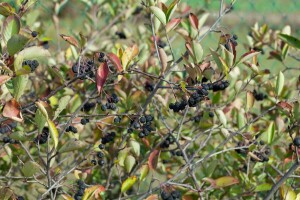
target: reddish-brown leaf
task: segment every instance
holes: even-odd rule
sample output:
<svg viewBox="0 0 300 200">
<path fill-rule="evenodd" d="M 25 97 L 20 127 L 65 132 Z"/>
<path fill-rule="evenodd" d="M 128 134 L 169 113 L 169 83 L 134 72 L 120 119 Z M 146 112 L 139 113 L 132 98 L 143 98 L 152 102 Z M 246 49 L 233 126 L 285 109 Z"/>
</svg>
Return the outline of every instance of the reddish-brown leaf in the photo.
<svg viewBox="0 0 300 200">
<path fill-rule="evenodd" d="M 11 79 L 11 77 L 7 75 L 1 75 L 0 78 L 0 86 L 6 82 Z"/>
<path fill-rule="evenodd" d="M 159 195 L 156 194 L 148 196 L 145 200 L 159 200 L 158 196 Z"/>
<path fill-rule="evenodd" d="M 97 89 L 100 94 L 102 90 L 105 82 L 107 78 L 109 70 L 107 62 L 104 62 L 100 64 L 97 71 L 96 75 L 96 79 Z"/>
<path fill-rule="evenodd" d="M 18 102 L 14 99 L 9 100 L 11 101 L 6 102 L 5 107 L 4 105 L 3 116 L 19 122 L 23 122 L 23 118 L 20 110 L 20 106 Z"/>
<path fill-rule="evenodd" d="M 123 71 L 123 67 L 122 66 L 121 61 L 118 56 L 113 53 L 109 53 L 108 52 L 107 57 L 117 69 L 120 73 L 121 72 Z"/>
<path fill-rule="evenodd" d="M 65 40 L 65 41 L 74 46 L 78 48 L 79 47 L 78 44 L 77 40 L 74 38 L 73 37 L 62 34 L 59 35 Z"/>
<path fill-rule="evenodd" d="M 155 170 L 157 166 L 158 162 L 159 154 L 160 156 L 160 150 L 156 150 L 156 148 L 150 155 L 148 159 L 148 164 L 150 169 Z"/>
<path fill-rule="evenodd" d="M 168 32 L 176 28 L 181 21 L 181 19 L 179 18 L 174 18 L 170 20 L 166 25 L 166 32 Z"/>
<path fill-rule="evenodd" d="M 199 21 L 197 16 L 192 13 L 190 13 L 189 16 L 189 20 L 192 26 L 197 30 L 198 30 Z"/>
<path fill-rule="evenodd" d="M 290 112 L 292 111 L 293 107 L 292 105 L 286 102 L 281 101 L 277 103 L 277 107 L 278 106 L 281 108 Z"/>
</svg>

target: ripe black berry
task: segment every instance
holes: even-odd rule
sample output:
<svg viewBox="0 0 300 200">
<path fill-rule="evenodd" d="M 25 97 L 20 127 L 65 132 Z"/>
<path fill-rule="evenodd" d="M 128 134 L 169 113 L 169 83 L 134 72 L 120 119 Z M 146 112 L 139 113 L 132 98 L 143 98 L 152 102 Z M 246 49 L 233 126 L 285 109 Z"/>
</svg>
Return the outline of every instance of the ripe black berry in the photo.
<svg viewBox="0 0 300 200">
<path fill-rule="evenodd" d="M 34 31 L 32 31 L 31 34 L 32 37 L 36 37 L 38 34 L 38 32 Z"/>
<path fill-rule="evenodd" d="M 98 59 L 99 62 L 104 62 L 105 60 L 105 53 L 101 52 L 100 53 Z"/>
<path fill-rule="evenodd" d="M 101 152 L 98 152 L 97 155 L 98 158 L 103 158 L 104 156 L 105 155 Z"/>
<path fill-rule="evenodd" d="M 12 140 L 8 137 L 4 137 L 3 140 L 4 143 L 10 143 L 11 141 Z"/>
<path fill-rule="evenodd" d="M 214 113 L 213 112 L 209 112 L 209 117 L 213 118 L 214 117 Z"/>
<path fill-rule="evenodd" d="M 66 130 L 67 132 L 71 132 L 76 133 L 78 132 L 76 127 L 72 126 L 69 126 Z"/>
<path fill-rule="evenodd" d="M 16 200 L 24 200 L 24 197 L 22 196 L 18 196 Z"/>
<path fill-rule="evenodd" d="M 101 105 L 101 109 L 102 111 L 106 111 L 107 109 L 106 105 Z"/>
<path fill-rule="evenodd" d="M 96 160 L 91 160 L 91 164 L 96 165 L 97 164 Z"/>
<path fill-rule="evenodd" d="M 88 123 L 89 121 L 89 119 L 82 118 L 81 120 L 81 124 L 84 125 Z"/>
<path fill-rule="evenodd" d="M 99 149 L 104 149 L 105 148 L 104 144 L 99 144 L 98 148 L 99 146 Z"/>
<path fill-rule="evenodd" d="M 128 132 L 129 134 L 133 132 L 133 129 L 132 128 L 128 128 L 127 130 L 127 134 Z"/>
<path fill-rule="evenodd" d="M 200 122 L 201 118 L 198 114 L 197 116 L 194 117 L 194 120 L 196 123 Z"/>
<path fill-rule="evenodd" d="M 300 137 L 295 137 L 293 141 L 293 143 L 296 147 L 300 148 Z"/>
<path fill-rule="evenodd" d="M 152 92 L 154 89 L 154 87 L 151 83 L 147 82 L 146 81 L 145 88 L 146 90 L 150 92 Z"/>
<path fill-rule="evenodd" d="M 145 136 L 144 132 L 141 132 L 138 134 L 139 138 L 144 138 Z"/>
<path fill-rule="evenodd" d="M 85 104 L 84 105 L 82 109 L 82 111 L 88 112 L 93 108 L 94 108 L 96 104 L 93 102 L 88 102 Z"/>
<path fill-rule="evenodd" d="M 118 116 L 114 118 L 114 123 L 120 123 L 121 121 L 121 117 Z"/>
<path fill-rule="evenodd" d="M 98 165 L 103 166 L 104 166 L 105 162 L 105 161 L 101 159 L 102 160 L 98 160 Z"/>
<path fill-rule="evenodd" d="M 238 36 L 235 34 L 233 34 L 232 37 L 235 41 L 236 40 L 238 39 Z"/>
<path fill-rule="evenodd" d="M 183 155 L 181 151 L 179 150 L 178 151 L 177 150 L 175 154 L 177 155 L 175 156 L 182 156 Z"/>
<path fill-rule="evenodd" d="M 140 123 L 146 123 L 146 119 L 145 116 L 143 116 L 139 119 Z"/>
<path fill-rule="evenodd" d="M 123 32 L 117 31 L 115 34 L 121 39 L 126 39 L 127 37 L 126 36 Z"/>
</svg>

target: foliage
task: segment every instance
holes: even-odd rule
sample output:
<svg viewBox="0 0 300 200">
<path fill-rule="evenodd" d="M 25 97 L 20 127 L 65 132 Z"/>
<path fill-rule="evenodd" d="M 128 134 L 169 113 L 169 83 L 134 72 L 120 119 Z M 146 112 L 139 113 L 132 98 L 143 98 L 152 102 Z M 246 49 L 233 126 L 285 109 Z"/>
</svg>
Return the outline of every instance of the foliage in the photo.
<svg viewBox="0 0 300 200">
<path fill-rule="evenodd" d="M 197 199 L 201 198 L 218 199 L 238 198 L 243 199 L 269 198 L 273 195 L 282 199 L 298 199 L 300 195 L 298 176 L 291 175 L 298 172 L 300 147 L 299 128 L 300 113 L 298 99 L 300 80 L 295 74 L 300 69 L 286 65 L 286 59 L 294 59 L 299 63 L 300 40 L 292 34 L 291 27 L 287 26 L 280 30 L 272 30 L 266 25 L 255 24 L 247 36 L 248 42 L 243 49 L 238 48 L 238 34 L 221 29 L 221 19 L 226 16 L 239 1 L 221 2 L 219 16 L 210 27 L 206 22 L 209 12 L 195 10 L 179 0 L 159 1 L 148 0 L 139 4 L 134 1 L 81 1 L 90 13 L 84 23 L 81 32 L 58 33 L 58 47 L 54 46 L 48 34 L 41 10 L 32 15 L 37 0 L 25 0 L 18 4 L 0 3 L 1 25 L 0 77 L 2 110 L 0 131 L 1 135 L 0 177 L 1 181 L 0 197 L 6 199 L 21 199 L 21 195 L 28 199 L 171 199 Z M 49 3 L 57 31 L 70 2 L 66 0 Z M 259 63 L 265 59 L 275 59 L 282 67 L 277 74 L 272 74 L 271 66 L 262 68 Z M 219 40 L 208 50 L 201 47 L 210 32 L 218 34 Z M 174 52 L 173 40 L 182 41 L 180 58 Z M 99 26 L 99 20 L 106 21 Z"/>
</svg>

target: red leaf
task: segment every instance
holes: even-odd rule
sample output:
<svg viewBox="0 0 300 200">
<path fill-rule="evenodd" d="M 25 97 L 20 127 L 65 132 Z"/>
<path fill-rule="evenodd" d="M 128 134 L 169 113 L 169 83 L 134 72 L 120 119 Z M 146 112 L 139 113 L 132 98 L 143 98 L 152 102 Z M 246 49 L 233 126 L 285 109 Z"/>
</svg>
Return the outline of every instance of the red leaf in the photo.
<svg viewBox="0 0 300 200">
<path fill-rule="evenodd" d="M 107 57 L 117 69 L 120 73 L 121 72 L 123 71 L 123 68 L 120 60 L 117 55 L 116 55 L 113 53 L 109 53 L 108 52 Z"/>
<path fill-rule="evenodd" d="M 100 94 L 101 92 L 108 75 L 109 70 L 107 62 L 104 62 L 100 64 L 97 71 L 96 75 L 96 79 L 97 89 Z"/>
<path fill-rule="evenodd" d="M 158 158 L 159 158 L 160 151 L 155 149 L 150 155 L 148 160 L 148 164 L 150 169 L 154 169 L 155 170 L 157 166 L 158 162 Z"/>
<path fill-rule="evenodd" d="M 19 122 L 23 122 L 23 118 L 21 113 L 20 110 L 20 106 L 18 102 L 14 99 L 13 99 L 9 101 L 5 104 L 5 106 L 3 112 L 3 116 L 14 120 Z"/>
<path fill-rule="evenodd" d="M 192 13 L 190 13 L 189 16 L 189 20 L 192 26 L 197 30 L 198 30 L 198 23 L 199 25 L 198 17 Z"/>
</svg>

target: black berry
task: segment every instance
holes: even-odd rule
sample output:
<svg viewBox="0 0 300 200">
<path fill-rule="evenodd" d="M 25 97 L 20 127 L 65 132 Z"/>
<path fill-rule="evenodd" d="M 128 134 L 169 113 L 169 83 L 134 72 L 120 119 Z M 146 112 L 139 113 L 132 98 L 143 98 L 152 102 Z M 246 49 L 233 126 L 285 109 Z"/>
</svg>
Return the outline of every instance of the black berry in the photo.
<svg viewBox="0 0 300 200">
<path fill-rule="evenodd" d="M 209 112 L 209 117 L 213 118 L 214 117 L 214 113 L 213 112 Z"/>
<path fill-rule="evenodd" d="M 38 34 L 38 32 L 34 31 L 32 31 L 31 34 L 32 37 L 36 37 Z"/>
<path fill-rule="evenodd" d="M 296 147 L 300 148 L 300 137 L 295 137 L 293 141 L 293 143 Z"/>
</svg>

